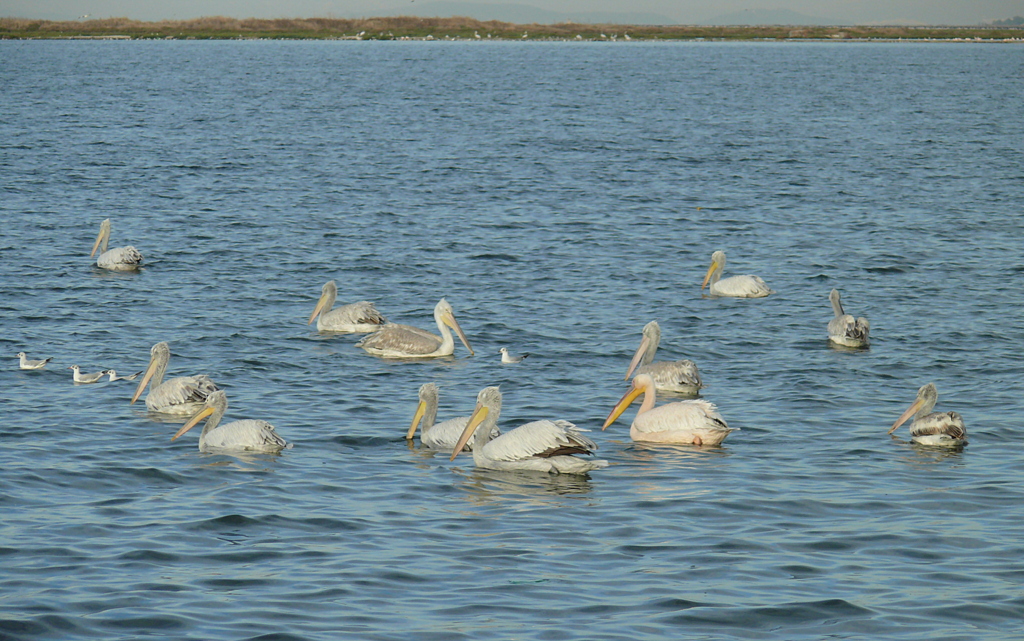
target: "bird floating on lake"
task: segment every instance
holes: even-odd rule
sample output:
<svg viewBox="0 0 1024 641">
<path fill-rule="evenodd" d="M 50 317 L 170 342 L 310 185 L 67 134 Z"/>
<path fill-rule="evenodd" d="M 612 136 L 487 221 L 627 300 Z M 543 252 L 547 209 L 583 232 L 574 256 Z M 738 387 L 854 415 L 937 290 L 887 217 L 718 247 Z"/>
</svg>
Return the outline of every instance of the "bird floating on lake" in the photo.
<svg viewBox="0 0 1024 641">
<path fill-rule="evenodd" d="M 718 445 L 736 428 L 729 428 L 714 404 L 701 399 L 674 402 L 655 407 L 656 400 L 655 383 L 649 374 L 639 374 L 633 379 L 631 388 L 613 408 L 603 425 L 604 430 L 615 421 L 637 397 L 643 394 L 644 399 L 630 428 L 631 439 L 640 442 L 702 445 Z"/>
<path fill-rule="evenodd" d="M 335 281 L 331 280 L 322 286 L 322 293 L 311 315 L 307 324 L 311 324 L 316 317 L 318 331 L 342 332 L 351 333 L 364 333 L 378 331 L 387 321 L 377 310 L 372 302 L 364 301 L 348 304 L 332 309 L 337 297 L 337 287 Z"/>
<path fill-rule="evenodd" d="M 704 386 L 701 380 L 697 367 L 693 361 L 689 360 L 652 362 L 659 345 L 661 333 L 660 326 L 657 321 L 650 321 L 642 330 L 642 339 L 640 345 L 636 351 L 624 378 L 628 380 L 635 369 L 638 374 L 647 374 L 651 376 L 658 390 L 678 392 L 685 394 L 697 394 Z"/>
<path fill-rule="evenodd" d="M 53 357 L 49 357 L 44 359 L 38 360 L 29 359 L 24 351 L 15 355 L 20 359 L 20 369 L 27 370 L 34 370 L 43 368 L 48 363 L 52 360 Z"/>
<path fill-rule="evenodd" d="M 914 419 L 909 428 L 912 441 L 919 444 L 953 447 L 968 444 L 965 424 L 959 413 L 951 411 L 947 412 L 932 412 L 938 397 L 937 389 L 932 382 L 920 387 L 915 401 L 897 420 L 889 430 L 890 435 L 913 415 Z"/>
<path fill-rule="evenodd" d="M 748 275 L 738 275 L 720 279 L 726 263 L 726 254 L 722 251 L 715 251 L 712 255 L 712 260 L 702 284 L 701 291 L 710 283 L 709 293 L 714 296 L 755 298 L 767 296 L 774 293 L 760 276 Z"/>
<path fill-rule="evenodd" d="M 498 351 L 502 354 L 501 358 L 501 362 L 508 364 L 520 363 L 525 359 L 530 356 L 530 353 L 524 353 L 518 356 L 509 355 L 507 347 L 503 347 Z"/>
<path fill-rule="evenodd" d="M 598 446 L 591 440 L 581 434 L 581 430 L 568 421 L 559 420 L 555 421 L 545 420 L 530 422 L 492 438 L 501 409 L 502 395 L 498 387 L 487 387 L 478 394 L 477 405 L 449 460 L 454 460 L 467 442 L 473 437 L 478 428 L 483 428 L 474 443 L 472 451 L 475 467 L 497 470 L 528 470 L 559 474 L 582 474 L 609 466 L 606 460 L 589 460 L 578 458 L 578 454 L 591 455 Z"/>
<path fill-rule="evenodd" d="M 110 235 L 111 225 L 109 217 L 101 222 L 100 230 L 89 257 L 95 255 L 98 249 L 100 253 L 96 263 L 97 267 L 110 270 L 127 271 L 137 269 L 143 260 L 142 254 L 133 246 L 129 246 L 107 249 Z"/>
<path fill-rule="evenodd" d="M 828 332 L 830 341 L 843 346 L 857 348 L 869 346 L 869 336 L 870 326 L 868 321 L 865 317 L 855 318 L 851 315 L 844 313 L 838 290 L 832 289 L 829 295 L 829 299 L 835 316 L 828 324 Z"/>
<path fill-rule="evenodd" d="M 222 390 L 216 390 L 207 397 L 203 408 L 199 411 L 172 437 L 172 441 L 180 437 L 206 417 L 206 422 L 199 439 L 199 450 L 203 452 L 232 451 L 265 452 L 276 452 L 291 447 L 284 439 L 277 435 L 273 426 L 266 421 L 254 419 L 240 420 L 221 425 L 220 422 L 228 406 L 226 393 Z"/>
<path fill-rule="evenodd" d="M 133 374 L 126 376 L 118 376 L 114 369 L 110 369 L 105 372 L 109 377 L 108 382 L 112 382 L 120 380 L 128 380 L 130 381 L 136 379 L 143 371 L 136 372 Z"/>
<path fill-rule="evenodd" d="M 438 405 L 438 386 L 434 383 L 426 383 L 419 388 L 419 402 L 410 427 L 406 435 L 406 439 L 413 440 L 418 424 L 422 421 L 420 441 L 423 446 L 445 452 L 452 452 L 469 420 L 469 416 L 452 418 L 435 424 Z M 492 436 L 497 436 L 499 433 L 496 427 Z M 472 449 L 472 441 L 465 446 Z"/>
<path fill-rule="evenodd" d="M 150 411 L 178 415 L 192 415 L 201 408 L 209 395 L 219 389 L 207 375 L 184 376 L 175 377 L 163 382 L 170 358 L 170 349 L 167 342 L 160 342 L 151 347 L 151 360 L 131 400 L 131 404 L 135 403 L 148 385 L 152 382 L 152 387 L 146 397 L 145 404 Z"/>
<path fill-rule="evenodd" d="M 75 364 L 67 368 L 73 370 L 73 379 L 76 384 L 89 384 L 98 382 L 105 376 L 107 375 L 107 369 L 96 373 L 86 374 L 81 373 L 79 365 Z"/>
<path fill-rule="evenodd" d="M 450 304 L 443 297 L 434 308 L 434 318 L 441 336 L 437 336 L 419 328 L 401 324 L 388 323 L 376 332 L 368 335 L 355 344 L 371 354 L 385 358 L 427 358 L 453 355 L 454 351 L 454 340 L 449 327 L 455 331 L 472 356 L 474 353 L 465 335 L 455 318 Z"/>
</svg>

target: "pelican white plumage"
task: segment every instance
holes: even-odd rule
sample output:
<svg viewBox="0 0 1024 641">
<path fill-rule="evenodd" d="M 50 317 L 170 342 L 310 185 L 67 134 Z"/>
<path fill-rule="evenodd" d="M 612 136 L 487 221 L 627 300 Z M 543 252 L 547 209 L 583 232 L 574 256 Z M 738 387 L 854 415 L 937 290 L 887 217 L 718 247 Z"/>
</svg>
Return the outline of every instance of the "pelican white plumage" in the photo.
<svg viewBox="0 0 1024 641">
<path fill-rule="evenodd" d="M 938 397 L 937 389 L 932 382 L 920 387 L 914 403 L 901 415 L 889 430 L 890 435 L 913 415 L 914 419 L 910 426 L 911 441 L 924 445 L 954 447 L 967 444 L 966 427 L 960 414 L 954 411 L 944 412 L 932 412 Z"/>
<path fill-rule="evenodd" d="M 455 318 L 450 304 L 443 297 L 434 308 L 434 318 L 441 336 L 437 336 L 421 329 L 407 325 L 391 323 L 384 325 L 380 330 L 361 339 L 356 345 L 371 354 L 385 358 L 427 358 L 453 355 L 454 351 L 454 340 L 449 328 L 454 330 L 472 356 L 474 353 L 465 335 Z"/>
<path fill-rule="evenodd" d="M 126 376 L 118 376 L 114 369 L 110 369 L 105 372 L 109 377 L 108 381 L 112 382 L 120 380 L 128 380 L 130 381 L 136 379 L 143 371 L 136 372 L 133 374 Z"/>
<path fill-rule="evenodd" d="M 469 420 L 469 416 L 452 418 L 435 424 L 438 405 L 439 387 L 434 383 L 422 384 L 419 390 L 419 402 L 410 427 L 406 435 L 406 439 L 413 440 L 418 425 L 422 421 L 420 440 L 421 444 L 428 448 L 446 452 L 452 452 Z M 498 436 L 500 432 L 495 426 L 492 436 Z M 465 446 L 472 450 L 472 440 Z"/>
<path fill-rule="evenodd" d="M 344 305 L 332 310 L 337 297 L 337 287 L 335 281 L 331 280 L 322 286 L 322 293 L 311 315 L 307 324 L 311 324 L 316 317 L 318 331 L 354 333 L 364 333 L 378 331 L 387 321 L 376 309 L 374 303 L 367 301 L 361 301 Z"/>
<path fill-rule="evenodd" d="M 701 399 L 673 402 L 655 408 L 656 398 L 655 383 L 649 374 L 638 374 L 632 381 L 631 388 L 611 411 L 601 429 L 605 429 L 615 421 L 636 398 L 643 394 L 644 399 L 630 428 L 631 439 L 640 442 L 705 445 L 718 446 L 735 428 L 729 428 L 714 404 Z"/>
<path fill-rule="evenodd" d="M 28 358 L 26 352 L 20 352 L 16 355 L 20 360 L 20 364 L 19 362 L 20 369 L 27 370 L 34 370 L 43 368 L 48 363 L 52 360 L 53 357 L 37 360 Z"/>
<path fill-rule="evenodd" d="M 85 374 L 81 373 L 79 365 L 75 364 L 67 368 L 73 370 L 73 379 L 75 384 L 89 384 L 98 382 L 105 376 L 107 375 L 107 369 L 99 372 Z"/>
<path fill-rule="evenodd" d="M 100 253 L 96 263 L 97 267 L 110 270 L 126 271 L 138 269 L 143 259 L 142 254 L 133 246 L 119 247 L 107 250 L 110 235 L 111 225 L 109 217 L 101 222 L 100 230 L 90 254 L 92 257 L 99 249 Z"/>
<path fill-rule="evenodd" d="M 690 360 L 652 362 L 659 345 L 661 333 L 660 326 L 657 321 L 651 321 L 643 327 L 641 344 L 636 351 L 624 378 L 628 380 L 635 369 L 637 374 L 647 374 L 651 376 L 657 390 L 677 392 L 685 394 L 697 394 L 704 386 L 701 380 L 697 366 Z"/>
<path fill-rule="evenodd" d="M 764 297 L 774 293 L 760 276 L 749 275 L 737 275 L 722 279 L 721 277 L 726 261 L 726 254 L 722 251 L 715 251 L 712 255 L 712 260 L 702 284 L 701 291 L 710 283 L 709 293 L 714 296 L 755 298 Z"/>
<path fill-rule="evenodd" d="M 503 347 L 498 350 L 502 354 L 501 359 L 501 363 L 510 364 L 519 363 L 531 355 L 529 353 L 523 353 L 522 355 L 516 356 L 511 355 L 506 347 Z"/>
<path fill-rule="evenodd" d="M 574 424 L 563 420 L 541 420 L 525 424 L 492 438 L 501 409 L 502 395 L 498 387 L 487 387 L 478 394 L 477 405 L 452 453 L 450 461 L 454 459 L 481 426 L 480 437 L 476 438 L 472 452 L 476 467 L 497 470 L 528 470 L 559 474 L 582 474 L 609 466 L 606 460 L 588 460 L 577 458 L 577 454 L 591 455 L 598 446 L 583 434 Z"/>
<path fill-rule="evenodd" d="M 152 382 L 152 387 L 146 397 L 145 404 L 150 411 L 178 415 L 191 415 L 201 409 L 208 396 L 219 389 L 207 375 L 200 375 L 176 377 L 163 381 L 169 363 L 170 349 L 167 342 L 160 342 L 151 347 L 151 360 L 131 400 L 131 404 L 135 403 L 148 385 Z"/>
<path fill-rule="evenodd" d="M 838 290 L 832 289 L 829 295 L 829 299 L 835 316 L 828 324 L 829 340 L 843 346 L 857 348 L 869 346 L 869 336 L 870 326 L 868 321 L 865 317 L 855 318 L 851 315 L 844 313 Z"/>
<path fill-rule="evenodd" d="M 207 397 L 203 407 L 172 437 L 172 441 L 180 437 L 206 417 L 206 423 L 199 439 L 199 450 L 203 452 L 230 451 L 275 452 L 292 447 L 275 432 L 275 427 L 266 421 L 255 419 L 240 420 L 220 425 L 221 420 L 228 406 L 226 393 L 222 390 L 216 390 Z"/>
</svg>

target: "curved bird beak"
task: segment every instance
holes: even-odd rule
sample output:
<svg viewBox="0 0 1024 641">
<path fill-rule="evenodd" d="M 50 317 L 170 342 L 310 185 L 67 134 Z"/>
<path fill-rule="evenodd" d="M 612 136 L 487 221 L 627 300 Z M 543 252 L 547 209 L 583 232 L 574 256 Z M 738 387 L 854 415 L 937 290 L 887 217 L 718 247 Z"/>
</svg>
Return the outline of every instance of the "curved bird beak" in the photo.
<svg viewBox="0 0 1024 641">
<path fill-rule="evenodd" d="M 713 260 L 707 271 L 702 283 L 701 292 L 705 288 L 715 270 L 717 269 L 718 265 L 717 261 Z"/>
<path fill-rule="evenodd" d="M 442 318 L 443 322 L 455 331 L 461 341 L 470 353 L 472 355 L 476 354 L 470 346 L 466 337 L 458 323 L 452 314 L 445 314 Z"/>
<path fill-rule="evenodd" d="M 924 403 L 924 399 L 919 398 L 906 410 L 886 433 L 891 435 L 896 429 L 917 412 Z"/>
<path fill-rule="evenodd" d="M 311 324 L 318 314 L 322 312 L 326 302 L 327 298 L 327 293 L 322 294 L 309 319 L 307 325 Z"/>
<path fill-rule="evenodd" d="M 633 387 L 623 396 L 613 408 L 603 425 L 602 430 L 606 429 L 610 425 L 625 411 L 634 400 L 644 393 L 644 388 Z"/>
<path fill-rule="evenodd" d="M 478 404 L 467 425 L 455 446 L 449 461 L 453 461 L 456 457 L 463 449 L 479 425 L 485 420 L 489 412 L 488 407 Z"/>
<path fill-rule="evenodd" d="M 424 401 L 420 401 L 413 418 L 411 426 L 408 431 L 405 438 L 409 441 L 413 439 L 418 425 L 425 413 L 426 409 L 426 404 Z"/>
<path fill-rule="evenodd" d="M 628 370 L 623 380 L 628 380 L 630 376 L 639 364 L 644 354 L 645 354 L 650 343 L 650 339 L 646 336 L 644 336 L 639 347 L 633 357 Z"/>
<path fill-rule="evenodd" d="M 170 440 L 175 440 L 184 434 L 197 424 L 203 419 L 210 416 L 214 413 L 214 407 L 206 407 L 201 410 L 188 421 Z"/>
<path fill-rule="evenodd" d="M 156 360 L 151 358 L 150 363 L 146 370 L 143 378 L 140 382 L 131 400 L 130 404 L 134 404 L 142 394 L 156 370 Z"/>
</svg>

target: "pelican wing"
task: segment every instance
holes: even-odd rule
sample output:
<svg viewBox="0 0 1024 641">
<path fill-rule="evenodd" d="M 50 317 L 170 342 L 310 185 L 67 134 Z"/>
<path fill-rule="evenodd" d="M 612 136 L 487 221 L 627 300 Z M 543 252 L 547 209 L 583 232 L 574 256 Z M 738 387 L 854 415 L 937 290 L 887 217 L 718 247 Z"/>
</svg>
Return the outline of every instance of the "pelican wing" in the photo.
<svg viewBox="0 0 1024 641">
<path fill-rule="evenodd" d="M 420 439 L 422 444 L 430 448 L 451 452 L 465 429 L 470 417 L 466 416 L 449 419 L 433 425 L 425 432 L 421 433 Z M 471 441 L 467 448 L 472 449 Z"/>
<path fill-rule="evenodd" d="M 134 269 L 142 262 L 143 258 L 142 254 L 133 246 L 126 246 L 108 250 L 99 256 L 97 260 L 97 266 L 101 268 L 112 269 Z"/>
<path fill-rule="evenodd" d="M 656 362 L 642 366 L 637 370 L 637 374 L 649 374 L 655 382 L 655 386 L 660 389 L 674 390 L 695 388 L 699 389 L 704 387 L 695 363 L 689 360 Z"/>
<path fill-rule="evenodd" d="M 421 354 L 431 354 L 438 350 L 442 342 L 441 338 L 424 330 L 411 326 L 400 324 L 388 323 L 378 331 L 363 338 L 356 345 L 370 352 L 381 353 L 390 353 L 414 355 Z"/>
<path fill-rule="evenodd" d="M 271 424 L 262 420 L 254 420 L 250 419 L 231 422 L 217 427 L 205 435 L 204 443 L 205 449 L 221 449 L 257 451 L 277 451 L 287 446 L 286 441 L 277 434 Z"/>
<path fill-rule="evenodd" d="M 729 428 L 713 403 L 700 399 L 668 403 L 637 415 L 633 423 L 633 429 L 643 433 L 672 432 L 706 430 L 719 431 L 723 430 L 730 432 L 734 428 Z"/>
<path fill-rule="evenodd" d="M 711 293 L 719 296 L 742 297 L 764 297 L 774 293 L 761 277 L 753 275 L 738 275 L 722 279 L 713 284 Z"/>
<path fill-rule="evenodd" d="M 935 439 L 927 440 L 942 440 L 944 436 L 950 440 L 966 440 L 966 428 L 963 420 L 959 413 L 951 411 L 952 412 L 934 412 L 914 421 L 911 426 L 911 437 L 916 440 L 926 437 L 939 437 Z"/>
<path fill-rule="evenodd" d="M 540 420 L 525 424 L 501 435 L 485 445 L 483 451 L 487 458 L 497 461 L 517 461 L 532 458 L 544 458 L 576 454 L 590 454 L 597 449 L 596 443 L 581 434 L 579 428 L 567 421 Z"/>
<path fill-rule="evenodd" d="M 317 324 L 318 329 L 329 330 L 336 328 L 347 330 L 353 326 L 374 325 L 379 326 L 384 325 L 387 321 L 376 309 L 374 303 L 367 301 L 360 301 L 339 307 L 319 316 Z"/>
<path fill-rule="evenodd" d="M 831 320 L 828 325 L 829 338 L 835 342 L 845 345 L 858 346 L 867 343 L 870 329 L 869 321 L 863 317 L 855 319 L 852 315 L 845 314 L 836 317 Z"/>
<path fill-rule="evenodd" d="M 146 405 L 151 411 L 168 412 L 184 411 L 195 404 L 203 404 L 211 393 L 219 389 L 207 375 L 196 375 L 171 378 L 150 391 L 146 398 Z"/>
</svg>

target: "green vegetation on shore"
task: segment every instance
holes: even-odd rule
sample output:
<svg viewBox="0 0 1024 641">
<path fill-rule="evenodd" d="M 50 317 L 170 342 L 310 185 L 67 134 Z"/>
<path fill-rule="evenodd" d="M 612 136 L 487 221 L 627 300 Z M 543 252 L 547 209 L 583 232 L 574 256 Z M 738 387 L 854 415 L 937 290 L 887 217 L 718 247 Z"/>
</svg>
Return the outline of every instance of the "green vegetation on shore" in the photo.
<svg viewBox="0 0 1024 641">
<path fill-rule="evenodd" d="M 11 18 L 0 18 L 0 38 L 36 39 L 126 37 L 141 39 L 226 39 L 249 38 L 294 39 L 480 39 L 495 38 L 508 40 L 541 39 L 626 40 L 662 40 L 683 40 L 836 39 L 981 40 L 1022 39 L 1024 29 L 1004 26 L 991 27 L 811 26 L 705 26 L 683 25 L 666 26 L 565 23 L 551 24 L 517 24 L 460 17 L 447 18 L 392 17 L 351 20 L 320 18 L 298 19 L 236 19 L 224 17 L 206 17 L 192 20 L 147 22 L 118 18 L 78 21 L 48 21 Z"/>
</svg>

